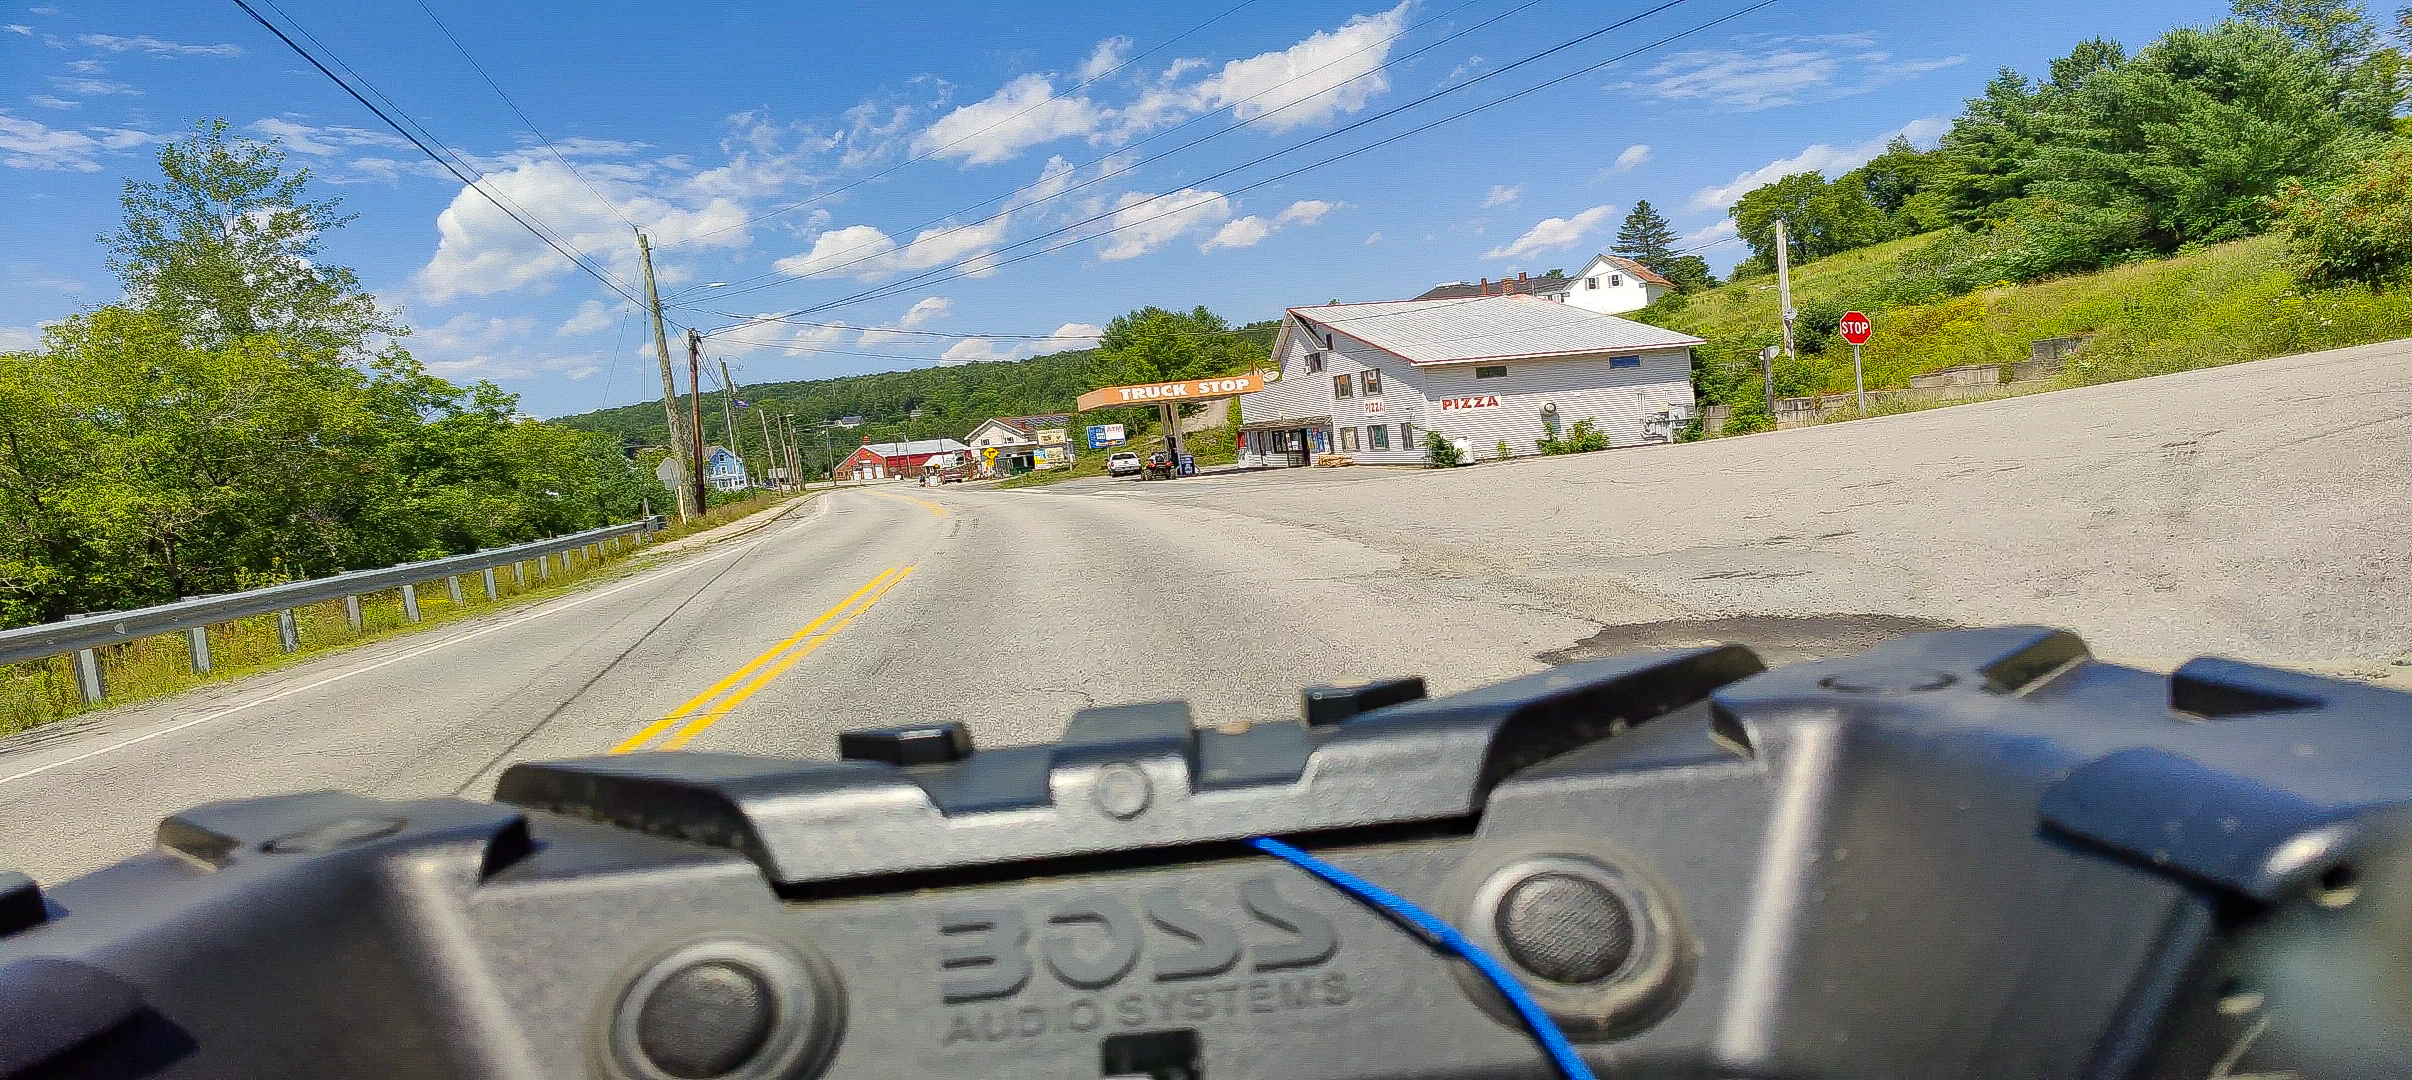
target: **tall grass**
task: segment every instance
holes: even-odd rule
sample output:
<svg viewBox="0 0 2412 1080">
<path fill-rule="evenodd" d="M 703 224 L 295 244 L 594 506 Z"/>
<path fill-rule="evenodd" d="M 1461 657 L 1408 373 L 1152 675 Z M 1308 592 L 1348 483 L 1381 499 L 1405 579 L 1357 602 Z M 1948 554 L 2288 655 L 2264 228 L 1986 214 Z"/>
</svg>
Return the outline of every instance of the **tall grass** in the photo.
<svg viewBox="0 0 2412 1080">
<path fill-rule="evenodd" d="M 1953 366 L 2025 361 L 2035 340 L 2079 334 L 2094 335 L 2061 376 L 2063 386 L 2106 382 L 2412 336 L 2412 290 L 2379 291 L 2359 286 L 2312 289 L 2298 282 L 2282 240 L 2259 237 L 2094 273 L 2021 285 L 2004 284 L 1933 302 L 1884 307 L 1888 276 L 1925 241 L 1919 237 L 1833 256 L 1799 269 L 1794 278 L 1795 308 L 1858 307 L 1874 315 L 1874 337 L 1862 351 L 1869 388 L 1905 387 L 1910 376 Z M 1778 336 L 1775 292 L 1762 280 L 1729 285 L 1643 314 L 1644 319 L 1709 339 L 1703 363 L 1734 363 Z M 1778 373 L 1780 393 L 1831 393 L 1851 389 L 1849 348 L 1837 341 Z M 1754 374 L 1736 385 L 1746 391 L 1758 387 Z"/>
</svg>

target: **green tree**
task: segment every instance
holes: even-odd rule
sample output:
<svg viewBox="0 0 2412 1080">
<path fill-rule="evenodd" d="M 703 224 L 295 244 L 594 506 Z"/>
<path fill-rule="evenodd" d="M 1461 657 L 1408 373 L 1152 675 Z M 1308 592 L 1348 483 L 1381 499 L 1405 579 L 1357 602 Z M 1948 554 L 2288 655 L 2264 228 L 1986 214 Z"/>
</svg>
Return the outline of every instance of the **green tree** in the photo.
<svg viewBox="0 0 2412 1080">
<path fill-rule="evenodd" d="M 2036 125 L 2037 96 L 2021 73 L 2003 67 L 1987 85 L 1982 96 L 1968 101 L 1940 142 L 1941 164 L 1934 181 L 1944 195 L 1943 215 L 1955 223 L 1972 226 L 1985 223 L 2001 204 L 2024 194 L 2029 180 L 2029 165 L 2039 146 Z"/>
<path fill-rule="evenodd" d="M 1705 258 L 1696 254 L 1683 254 L 1670 259 L 1660 273 L 1672 283 L 1679 294 L 1701 291 L 1716 285 L 1717 281 Z"/>
<path fill-rule="evenodd" d="M 2238 18 L 2278 30 L 2316 55 L 2333 71 L 2343 72 L 2367 59 L 2379 42 L 2378 28 L 2369 21 L 2359 0 L 2235 0 L 2231 9 Z"/>
<path fill-rule="evenodd" d="M 1638 200 L 1623 222 L 1612 248 L 1613 253 L 1629 258 L 1664 276 L 1675 257 L 1674 248 L 1678 238 L 1670 223 L 1646 199 Z"/>
<path fill-rule="evenodd" d="M 1791 175 L 1746 193 L 1730 211 L 1741 237 L 1751 246 L 1755 258 L 1772 261 L 1776 220 L 1785 221 L 1790 260 L 1798 264 L 1889 238 L 1890 224 L 1882 210 L 1869 202 L 1864 186 L 1857 183 L 1829 184 L 1821 173 L 1810 172 Z"/>
<path fill-rule="evenodd" d="M 1187 379 L 1247 370 L 1265 357 L 1267 350 L 1232 332 L 1229 322 L 1202 306 L 1185 313 L 1149 306 L 1112 318 L 1102 334 L 1090 377 L 1094 387 Z"/>
<path fill-rule="evenodd" d="M 2322 177 L 2374 137 L 2386 118 L 2350 115 L 2339 108 L 2342 88 L 2317 53 L 2267 27 L 2227 21 L 2209 29 L 2182 28 L 2171 31 L 2117 67 L 2095 74 L 2057 102 L 2046 125 L 2051 135 L 2033 156 L 2031 192 L 2070 207 L 2132 219 L 2153 248 L 2169 251 L 2188 242 L 2215 242 L 2252 234 L 2267 225 L 2274 195 L 2290 180 Z"/>
<path fill-rule="evenodd" d="M 110 267 L 123 279 L 132 301 L 204 344 L 222 344 L 248 334 L 275 334 L 314 349 L 358 348 L 369 334 L 404 332 L 379 311 L 352 271 L 319 261 L 321 236 L 351 219 L 338 213 L 336 201 L 305 199 L 308 169 L 285 170 L 281 147 L 231 134 L 224 119 L 200 123 L 192 134 L 168 144 L 159 153 L 162 182 L 125 181 L 122 225 L 103 239 Z"/>
<path fill-rule="evenodd" d="M 2304 276 L 2316 285 L 2350 282 L 2393 284 L 2412 280 L 2412 141 L 2396 140 L 2383 152 L 2370 157 L 2342 179 L 2316 188 L 2294 183 L 2281 193 L 2279 226 L 2302 261 Z"/>
</svg>

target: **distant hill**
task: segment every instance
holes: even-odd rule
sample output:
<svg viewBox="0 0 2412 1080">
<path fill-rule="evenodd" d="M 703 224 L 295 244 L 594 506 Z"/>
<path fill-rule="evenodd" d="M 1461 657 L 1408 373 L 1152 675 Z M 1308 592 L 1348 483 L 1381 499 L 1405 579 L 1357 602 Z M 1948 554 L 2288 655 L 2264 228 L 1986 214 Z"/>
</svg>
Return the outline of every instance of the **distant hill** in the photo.
<svg viewBox="0 0 2412 1080">
<path fill-rule="evenodd" d="M 740 441 L 748 458 L 760 463 L 762 424 L 755 409 L 793 417 L 804 444 L 808 472 L 823 468 L 823 425 L 851 415 L 864 419 L 860 427 L 830 429 L 826 443 L 830 453 L 841 457 L 865 439 L 878 442 L 917 438 L 961 438 L 990 417 L 1072 412 L 1076 397 L 1097 385 L 1091 374 L 1098 351 L 1086 348 L 1009 362 L 986 362 L 802 381 L 739 384 L 737 397 L 757 407 L 739 411 Z M 656 400 L 557 418 L 557 424 L 617 435 L 629 446 L 658 446 L 668 442 L 663 407 Z M 1149 425 L 1151 408 L 1086 413 L 1080 422 Z M 703 406 L 705 439 L 717 443 L 726 441 L 718 393 L 707 393 Z M 1269 346 L 1279 323 L 1265 322 L 1241 328 L 1243 333 Z"/>
</svg>

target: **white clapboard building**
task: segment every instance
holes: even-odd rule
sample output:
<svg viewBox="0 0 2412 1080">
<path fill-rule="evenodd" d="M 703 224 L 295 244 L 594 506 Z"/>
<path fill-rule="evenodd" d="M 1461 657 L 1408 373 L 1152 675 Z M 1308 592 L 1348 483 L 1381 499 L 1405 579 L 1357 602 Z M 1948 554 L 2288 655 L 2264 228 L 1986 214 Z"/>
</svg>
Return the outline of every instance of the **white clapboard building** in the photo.
<svg viewBox="0 0 2412 1080">
<path fill-rule="evenodd" d="M 1695 337 L 1535 297 L 1510 295 L 1290 308 L 1272 347 L 1280 378 L 1264 390 L 1241 396 L 1240 463 L 1245 466 L 1308 465 L 1317 454 L 1341 452 L 1364 464 L 1409 464 L 1422 461 L 1427 430 L 1468 444 L 1476 458 L 1491 459 L 1504 441 L 1513 455 L 1531 454 L 1553 430 L 1563 437 L 1581 420 L 1594 420 L 1616 448 L 1666 440 L 1672 426 L 1689 419 L 1694 402 L 1691 349 L 1705 343 Z"/>
</svg>

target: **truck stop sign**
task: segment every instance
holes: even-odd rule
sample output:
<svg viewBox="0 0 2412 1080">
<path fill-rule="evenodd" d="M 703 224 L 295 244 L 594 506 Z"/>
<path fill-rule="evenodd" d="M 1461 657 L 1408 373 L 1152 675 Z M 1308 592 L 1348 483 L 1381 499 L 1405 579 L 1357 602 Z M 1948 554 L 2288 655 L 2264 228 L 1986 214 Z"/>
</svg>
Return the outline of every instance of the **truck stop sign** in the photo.
<svg viewBox="0 0 2412 1080">
<path fill-rule="evenodd" d="M 1855 346 L 1862 345 L 1870 338 L 1872 331 L 1872 322 L 1868 316 L 1858 311 L 1849 311 L 1842 316 L 1839 326 L 1841 335 L 1846 342 Z"/>
</svg>

